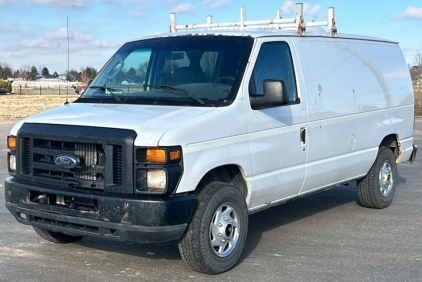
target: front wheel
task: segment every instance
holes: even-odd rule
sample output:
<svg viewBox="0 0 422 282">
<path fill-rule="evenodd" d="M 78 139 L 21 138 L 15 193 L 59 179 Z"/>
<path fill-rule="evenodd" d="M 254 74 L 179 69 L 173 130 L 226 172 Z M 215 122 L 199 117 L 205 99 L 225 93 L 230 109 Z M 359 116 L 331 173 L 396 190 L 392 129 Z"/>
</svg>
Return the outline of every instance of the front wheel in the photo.
<svg viewBox="0 0 422 282">
<path fill-rule="evenodd" d="M 390 148 L 386 147 L 381 147 L 379 150 L 378 155 L 374 163 L 369 172 L 362 180 L 358 181 L 357 190 L 358 188 L 358 196 L 360 201 L 363 206 L 367 207 L 380 209 L 388 207 L 392 201 L 395 193 L 397 178 L 397 166 L 394 154 Z"/>
<path fill-rule="evenodd" d="M 242 193 L 235 186 L 220 182 L 211 182 L 198 194 L 198 206 L 187 230 L 179 242 L 179 252 L 186 263 L 193 269 L 199 272 L 210 274 L 218 274 L 226 271 L 232 268 L 238 260 L 243 250 L 247 235 L 248 223 L 247 207 Z"/>
<path fill-rule="evenodd" d="M 33 228 L 38 235 L 44 239 L 51 242 L 60 244 L 64 244 L 76 242 L 82 239 L 84 237 L 82 236 L 74 236 L 61 233 L 52 231 L 46 229 L 33 226 Z"/>
</svg>

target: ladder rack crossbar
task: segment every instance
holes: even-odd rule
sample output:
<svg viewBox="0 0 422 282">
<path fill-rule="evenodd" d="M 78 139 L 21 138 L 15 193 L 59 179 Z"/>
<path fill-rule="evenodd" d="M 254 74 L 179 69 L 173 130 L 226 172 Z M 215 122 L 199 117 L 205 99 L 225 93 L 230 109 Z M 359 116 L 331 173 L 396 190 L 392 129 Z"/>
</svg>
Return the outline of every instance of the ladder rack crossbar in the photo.
<svg viewBox="0 0 422 282">
<path fill-rule="evenodd" d="M 228 23 L 224 23 L 202 24 L 180 25 L 175 26 L 176 30 L 191 29 L 212 29 L 226 27 L 241 27 L 241 22 L 226 22 Z M 296 22 L 296 19 L 283 19 L 277 20 L 269 19 L 271 20 L 249 21 L 245 21 L 243 26 L 247 27 L 255 25 L 289 25 Z M 326 21 L 324 25 L 327 25 Z"/>
<path fill-rule="evenodd" d="M 207 24 L 197 24 L 177 25 L 176 14 L 172 13 L 170 16 L 171 19 L 170 32 L 176 32 L 180 30 L 199 29 L 215 30 L 230 29 L 228 30 L 237 29 L 243 30 L 244 29 L 252 30 L 261 29 L 276 29 L 295 28 L 300 35 L 306 35 L 306 28 L 308 27 L 327 26 L 331 36 L 336 36 L 337 30 L 334 15 L 334 8 L 328 8 L 328 20 L 315 22 L 305 22 L 303 14 L 303 4 L 300 3 L 296 5 L 296 18 L 282 18 L 282 10 L 277 11 L 277 18 L 273 19 L 264 20 L 246 21 L 246 10 L 244 6 L 240 8 L 240 21 L 220 23 L 213 23 L 212 16 L 207 16 Z"/>
</svg>

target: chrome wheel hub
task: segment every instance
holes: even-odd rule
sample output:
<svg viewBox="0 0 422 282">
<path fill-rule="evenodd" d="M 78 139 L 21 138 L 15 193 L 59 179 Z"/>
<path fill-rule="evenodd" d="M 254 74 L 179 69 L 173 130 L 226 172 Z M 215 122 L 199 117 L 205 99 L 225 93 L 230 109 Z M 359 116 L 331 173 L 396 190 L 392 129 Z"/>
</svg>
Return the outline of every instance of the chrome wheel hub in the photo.
<svg viewBox="0 0 422 282">
<path fill-rule="evenodd" d="M 209 238 L 211 246 L 215 254 L 220 257 L 225 257 L 229 255 L 235 248 L 239 239 L 239 235 L 240 225 L 239 221 L 238 214 L 232 204 L 228 203 L 224 203 L 216 210 L 210 223 Z"/>
<path fill-rule="evenodd" d="M 388 197 L 392 190 L 393 186 L 393 173 L 390 162 L 389 161 L 385 161 L 382 166 L 379 175 L 379 182 L 381 195 L 384 197 Z"/>
</svg>

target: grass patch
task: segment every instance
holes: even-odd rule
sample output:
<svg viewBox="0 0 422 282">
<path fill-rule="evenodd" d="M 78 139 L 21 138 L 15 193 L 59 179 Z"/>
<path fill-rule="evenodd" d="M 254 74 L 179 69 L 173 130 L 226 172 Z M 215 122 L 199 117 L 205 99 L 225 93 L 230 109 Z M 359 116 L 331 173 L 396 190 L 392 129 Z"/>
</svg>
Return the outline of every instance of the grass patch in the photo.
<svg viewBox="0 0 422 282">
<path fill-rule="evenodd" d="M 35 114 L 57 107 L 63 105 L 66 100 L 66 96 L 62 95 L 61 96 L 55 95 L 29 96 L 0 95 L 0 120 L 11 120 L 22 119 Z M 77 97 L 73 96 L 69 96 L 69 102 L 74 101 Z"/>
</svg>

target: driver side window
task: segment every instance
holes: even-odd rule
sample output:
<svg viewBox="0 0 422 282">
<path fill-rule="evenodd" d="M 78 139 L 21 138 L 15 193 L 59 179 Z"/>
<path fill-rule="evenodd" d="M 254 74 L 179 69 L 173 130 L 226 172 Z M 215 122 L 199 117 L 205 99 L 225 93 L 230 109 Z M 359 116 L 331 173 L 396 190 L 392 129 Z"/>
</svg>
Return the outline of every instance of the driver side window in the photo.
<svg viewBox="0 0 422 282">
<path fill-rule="evenodd" d="M 282 80 L 286 83 L 290 102 L 297 102 L 297 92 L 296 83 L 292 59 L 289 46 L 284 42 L 271 42 L 262 44 L 261 49 L 252 74 L 249 84 L 249 95 L 263 95 L 263 86 L 266 79 Z"/>
</svg>

